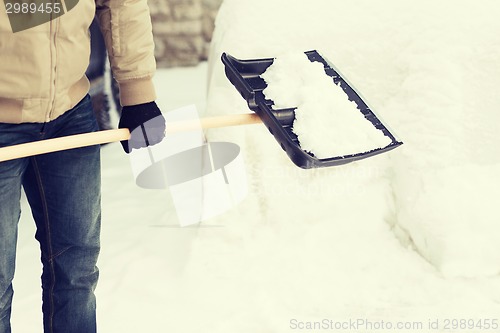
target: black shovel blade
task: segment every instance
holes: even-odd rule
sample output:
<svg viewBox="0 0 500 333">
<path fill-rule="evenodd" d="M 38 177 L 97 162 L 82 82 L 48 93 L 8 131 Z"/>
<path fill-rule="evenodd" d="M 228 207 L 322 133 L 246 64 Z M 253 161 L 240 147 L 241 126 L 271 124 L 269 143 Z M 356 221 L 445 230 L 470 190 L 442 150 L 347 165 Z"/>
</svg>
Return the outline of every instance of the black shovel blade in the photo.
<svg viewBox="0 0 500 333">
<path fill-rule="evenodd" d="M 320 55 L 316 50 L 305 52 L 311 62 L 321 62 L 324 66 L 325 74 L 331 77 L 333 82 L 339 85 L 347 95 L 348 99 L 356 103 L 357 107 L 372 124 L 386 136 L 390 138 L 391 143 L 386 146 L 369 151 L 348 155 L 319 159 L 311 153 L 301 149 L 298 139 L 292 130 L 293 123 L 295 119 L 295 108 L 281 109 L 276 110 L 272 108 L 274 101 L 265 98 L 263 90 L 268 86 L 261 76 L 274 61 L 274 58 L 245 60 L 239 60 L 223 52 L 221 59 L 225 66 L 225 72 L 227 77 L 247 102 L 250 109 L 257 113 L 265 125 L 287 154 L 294 164 L 304 169 L 342 165 L 386 152 L 399 146 L 403 143 L 397 139 L 379 119 L 360 96 L 360 95 L 342 76 L 336 68 Z"/>
</svg>

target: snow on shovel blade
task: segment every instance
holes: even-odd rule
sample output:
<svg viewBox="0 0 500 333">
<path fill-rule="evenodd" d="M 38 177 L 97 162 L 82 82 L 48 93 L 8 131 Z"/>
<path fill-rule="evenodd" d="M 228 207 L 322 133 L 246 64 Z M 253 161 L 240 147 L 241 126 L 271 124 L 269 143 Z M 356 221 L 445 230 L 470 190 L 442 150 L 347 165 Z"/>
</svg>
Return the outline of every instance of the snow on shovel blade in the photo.
<svg viewBox="0 0 500 333">
<path fill-rule="evenodd" d="M 397 139 L 372 111 L 358 93 L 339 72 L 339 71 L 316 51 L 309 51 L 305 53 L 311 62 L 321 62 L 324 66 L 325 74 L 331 77 L 333 82 L 341 87 L 347 95 L 349 100 L 354 102 L 357 108 L 372 125 L 390 139 L 390 143 L 386 146 L 363 152 L 348 155 L 325 158 L 321 159 L 306 151 L 301 148 L 297 135 L 291 130 L 295 119 L 295 108 L 273 110 L 274 101 L 266 98 L 263 91 L 268 85 L 261 76 L 273 63 L 275 58 L 242 60 L 237 59 L 228 54 L 224 53 L 221 59 L 225 67 L 226 76 L 246 101 L 250 109 L 257 113 L 265 125 L 287 154 L 294 164 L 304 169 L 342 165 L 386 152 L 399 146 L 403 143 Z"/>
</svg>

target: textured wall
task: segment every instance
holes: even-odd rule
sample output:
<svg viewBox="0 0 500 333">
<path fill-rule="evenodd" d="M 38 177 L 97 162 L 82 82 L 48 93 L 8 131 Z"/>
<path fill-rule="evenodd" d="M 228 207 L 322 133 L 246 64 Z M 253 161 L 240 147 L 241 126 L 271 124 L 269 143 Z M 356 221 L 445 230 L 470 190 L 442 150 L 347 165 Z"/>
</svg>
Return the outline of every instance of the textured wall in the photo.
<svg viewBox="0 0 500 333">
<path fill-rule="evenodd" d="M 206 60 L 214 26 L 214 21 L 218 8 L 223 0 L 149 0 L 149 4 L 153 21 L 153 31 L 155 36 L 156 48 L 156 56 L 159 67 L 187 66 L 197 64 L 199 61 Z"/>
</svg>

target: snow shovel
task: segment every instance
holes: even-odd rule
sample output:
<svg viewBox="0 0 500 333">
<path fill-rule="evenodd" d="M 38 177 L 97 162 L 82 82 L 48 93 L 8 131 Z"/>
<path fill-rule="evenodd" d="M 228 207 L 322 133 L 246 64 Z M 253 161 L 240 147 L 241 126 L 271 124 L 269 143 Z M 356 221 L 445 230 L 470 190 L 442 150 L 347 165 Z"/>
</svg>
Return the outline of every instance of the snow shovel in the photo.
<svg viewBox="0 0 500 333">
<path fill-rule="evenodd" d="M 344 164 L 359 160 L 386 152 L 399 146 L 403 143 L 397 139 L 379 119 L 356 91 L 339 72 L 335 67 L 326 60 L 316 51 L 309 51 L 305 53 L 311 62 L 321 62 L 324 66 L 325 74 L 332 77 L 333 82 L 341 87 L 351 101 L 355 102 L 359 111 L 363 113 L 364 117 L 386 136 L 391 140 L 387 146 L 374 149 L 370 151 L 347 155 L 321 159 L 317 158 L 313 154 L 302 149 L 297 136 L 292 130 L 292 126 L 295 119 L 295 108 L 279 109 L 273 109 L 274 102 L 266 98 L 263 91 L 268 85 L 260 75 L 274 62 L 274 58 L 245 60 L 239 60 L 225 53 L 221 56 L 225 67 L 226 76 L 247 102 L 250 109 L 256 113 L 290 158 L 298 166 L 306 169 L 311 168 L 335 166 Z"/>
</svg>

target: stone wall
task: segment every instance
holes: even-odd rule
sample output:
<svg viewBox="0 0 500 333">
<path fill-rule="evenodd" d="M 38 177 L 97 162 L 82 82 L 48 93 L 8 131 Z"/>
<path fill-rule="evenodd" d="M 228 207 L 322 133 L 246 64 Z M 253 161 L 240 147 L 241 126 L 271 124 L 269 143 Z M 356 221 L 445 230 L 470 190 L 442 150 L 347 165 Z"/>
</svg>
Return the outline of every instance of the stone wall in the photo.
<svg viewBox="0 0 500 333">
<path fill-rule="evenodd" d="M 186 66 L 195 65 L 199 62 L 207 59 L 208 51 L 213 30 L 215 17 L 222 0 L 149 0 L 149 4 L 153 23 L 153 32 L 155 37 L 156 49 L 155 54 L 157 59 L 158 67 L 163 67 Z"/>
</svg>

